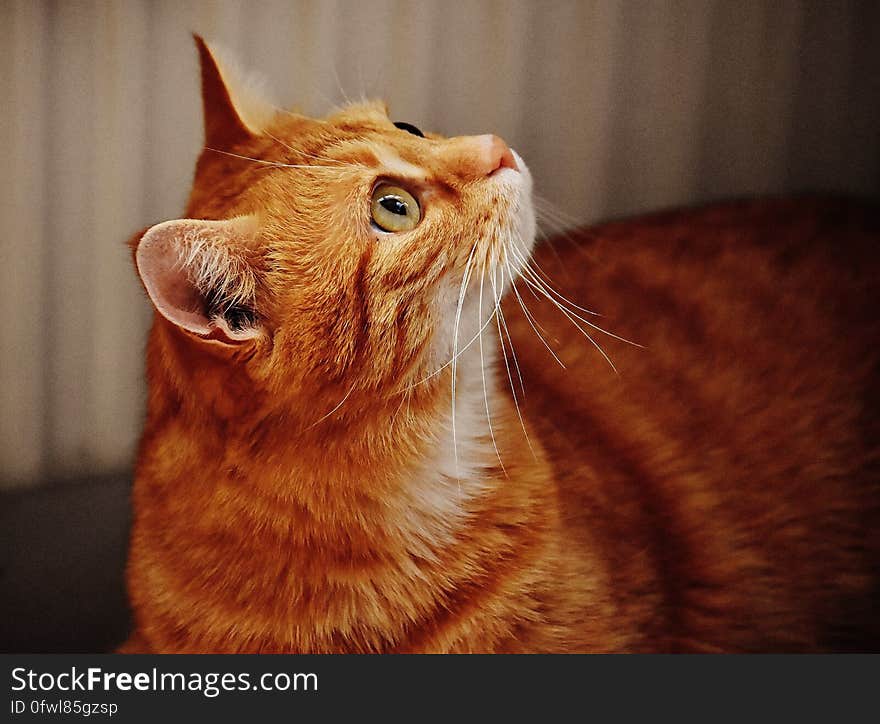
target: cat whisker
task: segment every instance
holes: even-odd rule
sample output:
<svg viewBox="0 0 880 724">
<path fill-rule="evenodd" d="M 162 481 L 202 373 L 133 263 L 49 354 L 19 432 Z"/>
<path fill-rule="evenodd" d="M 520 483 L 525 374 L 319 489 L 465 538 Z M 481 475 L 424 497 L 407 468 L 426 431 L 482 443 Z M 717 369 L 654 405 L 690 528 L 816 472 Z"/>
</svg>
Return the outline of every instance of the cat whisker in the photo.
<svg viewBox="0 0 880 724">
<path fill-rule="evenodd" d="M 333 72 L 336 82 L 341 95 L 347 105 L 351 105 L 352 103 L 351 99 L 349 98 L 342 85 L 335 59 L 332 65 Z"/>
<path fill-rule="evenodd" d="M 513 346 L 513 342 L 506 325 L 501 308 L 501 293 L 504 287 L 504 268 L 502 265 L 498 270 L 501 275 L 500 284 L 496 288 L 494 273 L 492 277 L 493 295 L 495 302 L 495 314 L 501 351 L 505 364 L 508 379 L 517 415 L 532 456 L 536 459 L 536 455 L 524 423 L 509 363 L 507 357 L 502 327 L 507 333 L 511 354 L 519 380 L 521 391 L 524 396 L 525 392 L 521 373 Z"/>
<path fill-rule="evenodd" d="M 602 328 L 579 315 L 574 309 L 580 310 L 595 316 L 601 316 L 599 314 L 586 309 L 572 302 L 550 286 L 540 280 L 527 265 L 527 260 L 523 258 L 522 253 L 518 254 L 516 248 L 510 249 L 514 255 L 524 266 L 524 268 L 530 272 L 529 276 L 521 275 L 521 278 L 528 284 L 535 287 L 544 295 L 551 295 L 564 304 L 574 308 L 569 310 L 576 317 L 585 324 L 598 331 L 618 340 L 639 348 L 645 348 L 640 344 L 622 337 Z M 550 299 L 556 303 L 555 299 Z"/>
<path fill-rule="evenodd" d="M 553 224 L 549 223 L 547 219 L 537 215 L 537 232 L 542 240 L 542 244 L 551 249 L 557 258 L 562 259 L 557 251 L 555 242 L 559 240 L 565 241 L 580 256 L 587 259 L 588 255 L 582 244 L 577 238 L 573 237 L 567 227 L 561 225 L 557 226 Z"/>
<path fill-rule="evenodd" d="M 327 419 L 340 409 L 350 396 L 354 390 L 354 386 L 352 386 L 346 394 L 334 408 L 305 429 L 307 430 L 311 429 Z"/>
<path fill-rule="evenodd" d="M 575 318 L 591 328 L 608 336 L 617 340 L 641 349 L 645 346 L 622 337 L 600 327 L 581 316 L 572 310 L 566 308 L 555 299 L 547 294 L 545 290 L 538 288 L 545 296 L 549 300 L 556 306 L 567 314 L 571 314 Z M 521 277 L 526 284 L 533 285 L 532 281 L 525 277 Z"/>
<path fill-rule="evenodd" d="M 541 237 L 547 247 L 553 252 L 563 269 L 565 267 L 561 257 L 555 247 L 551 242 L 551 237 L 540 226 L 540 222 L 536 231 L 537 235 Z M 538 263 L 535 259 L 529 256 L 528 259 L 528 264 L 533 267 L 533 270 L 545 279 L 549 285 L 552 281 L 549 275 Z M 510 242 L 515 244 L 515 241 Z"/>
<path fill-rule="evenodd" d="M 339 170 L 343 167 L 337 166 L 324 166 L 304 164 L 303 165 L 293 164 L 287 164 L 263 160 L 209 147 L 205 147 L 205 150 L 249 161 L 269 167 L 276 168 L 321 169 L 328 169 Z"/>
<path fill-rule="evenodd" d="M 386 64 L 376 64 L 375 70 L 369 83 L 364 89 L 364 95 L 374 96 L 379 95 L 383 97 L 384 93 L 376 93 L 376 88 L 383 88 L 385 85 L 385 78 L 384 74 L 386 69 Z"/>
<path fill-rule="evenodd" d="M 602 347 L 594 340 L 590 334 L 581 327 L 577 320 L 585 321 L 582 318 L 571 315 L 575 314 L 567 309 L 550 296 L 540 290 L 550 302 L 560 310 L 563 314 L 575 327 L 600 353 L 616 374 L 620 375 L 618 370 Z M 528 285 L 533 286 L 531 282 L 525 277 L 521 277 Z"/>
<path fill-rule="evenodd" d="M 549 281 L 549 276 L 545 275 L 548 281 L 543 281 L 531 266 L 532 260 L 527 257 L 525 251 L 513 244 L 510 248 L 511 253 L 531 279 L 535 283 L 548 293 L 556 297 L 563 303 L 582 312 L 595 316 L 601 316 L 599 313 L 581 306 L 575 303 L 563 295 L 550 285 Z"/>
<path fill-rule="evenodd" d="M 559 262 L 562 269 L 565 270 L 565 266 L 553 242 L 556 237 L 561 236 L 565 237 L 566 241 L 577 246 L 577 242 L 574 241 L 568 233 L 568 228 L 557 222 L 550 224 L 544 223 L 548 220 L 543 215 L 536 196 L 533 206 L 537 223 L 537 233 Z M 550 277 L 533 258 L 531 260 L 546 280 L 550 283 Z M 549 231 L 542 227 L 551 226 Z M 549 232 L 554 232 L 553 237 Z"/>
<path fill-rule="evenodd" d="M 297 155 L 314 159 L 320 161 L 335 164 L 341 168 L 355 166 L 356 164 L 341 161 L 309 153 L 294 147 L 277 137 L 267 131 L 262 131 L 263 135 L 267 136 L 289 151 Z"/>
<path fill-rule="evenodd" d="M 401 395 L 401 399 L 399 404 L 395 411 L 392 415 L 389 422 L 389 428 L 393 429 L 397 418 L 407 398 L 406 394 Z"/>
<path fill-rule="evenodd" d="M 541 227 L 541 222 L 538 218 L 538 224 L 536 229 L 536 233 L 541 239 L 546 247 L 550 249 L 550 250 L 556 258 L 562 269 L 566 269 L 562 258 L 553 242 L 553 238 L 544 230 Z M 549 281 L 549 277 L 536 262 L 536 267 Z"/>
<path fill-rule="evenodd" d="M 535 276 L 528 264 L 528 259 L 523 256 L 524 250 L 519 250 L 513 242 L 509 247 L 511 253 L 524 270 L 532 271 L 532 280 L 526 274 L 520 274 L 519 278 L 523 280 L 533 290 L 533 294 L 538 298 L 536 292 L 540 292 L 545 298 L 551 302 L 600 353 L 615 373 L 619 376 L 619 371 L 603 348 L 595 341 L 589 333 L 578 324 L 578 320 L 592 328 L 618 340 L 643 349 L 643 346 L 607 331 L 590 322 L 565 306 L 552 295 L 545 284 L 541 283 L 540 278 Z"/>
<path fill-rule="evenodd" d="M 497 320 L 500 324 L 506 334 L 510 347 L 513 361 L 520 387 L 523 397 L 525 394 L 525 389 L 522 375 L 514 349 L 512 340 L 501 305 L 501 298 L 500 295 L 496 304 Z M 502 293 L 503 293 L 504 277 L 505 268 L 500 268 Z"/>
<path fill-rule="evenodd" d="M 556 218 L 558 221 L 566 223 L 570 227 L 576 227 L 582 224 L 582 221 L 564 211 L 560 208 L 552 203 L 548 199 L 537 194 L 533 194 L 533 200 L 535 208 L 539 210 L 543 213 Z"/>
<path fill-rule="evenodd" d="M 527 321 L 541 342 L 551 355 L 562 368 L 566 370 L 566 366 L 561 360 L 550 346 L 538 329 L 537 322 L 526 305 L 520 294 L 516 284 L 517 279 L 513 275 L 509 262 L 506 257 L 506 248 L 505 251 L 505 260 L 511 279 L 511 287 L 515 295 Z"/>
<path fill-rule="evenodd" d="M 580 243 L 572 237 L 571 231 L 582 226 L 584 222 L 567 214 L 544 198 L 533 194 L 534 207 L 540 227 L 546 227 L 553 234 L 553 238 L 562 238 L 577 249 L 580 254 L 584 256 L 584 251 Z M 550 234 L 546 232 L 541 232 L 546 239 L 550 239 Z M 578 235 L 582 236 L 590 232 L 579 231 Z"/>
<path fill-rule="evenodd" d="M 451 422 L 453 442 L 455 470 L 460 489 L 459 462 L 457 443 L 457 434 L 455 416 L 455 396 L 456 390 L 458 334 L 463 305 L 469 280 L 470 270 L 478 242 L 475 242 L 468 257 L 462 279 L 454 324 L 453 355 L 453 360 L 451 380 Z"/>
<path fill-rule="evenodd" d="M 544 283 L 548 289 L 572 306 L 579 309 L 584 312 L 596 316 L 602 316 L 597 312 L 578 305 L 571 300 L 566 298 L 558 292 L 553 285 L 553 281 L 548 273 L 524 250 L 520 250 L 525 259 L 525 265 L 533 276 L 542 278 Z M 560 267 L 567 276 L 568 274 L 566 267 L 554 245 L 550 242 L 549 237 L 543 235 L 545 245 L 552 251 L 559 261 Z"/>
<path fill-rule="evenodd" d="M 358 64 L 357 72 L 358 76 L 358 97 L 360 103 L 368 103 L 366 84 L 363 71 L 363 64 Z"/>
<path fill-rule="evenodd" d="M 498 459 L 501 469 L 507 478 L 507 473 L 500 454 L 495 437 L 489 405 L 485 371 L 485 363 L 482 334 L 479 339 L 479 345 L 481 368 L 481 374 L 483 386 L 484 398 L 487 421 L 490 437 Z M 485 265 L 484 263 L 481 273 L 479 289 L 478 306 L 478 319 L 482 321 L 482 305 L 485 273 L 486 273 Z"/>
<path fill-rule="evenodd" d="M 569 225 L 559 221 L 548 215 L 537 206 L 535 209 L 538 227 L 546 238 L 550 238 L 551 233 L 554 236 L 564 238 L 572 243 L 576 243 L 571 235 L 572 229 Z"/>
<path fill-rule="evenodd" d="M 480 335 L 492 321 L 491 315 L 476 334 L 464 345 L 460 348 L 456 354 L 440 367 L 425 377 L 409 385 L 396 393 L 394 394 L 399 394 L 410 390 L 420 385 L 425 383 L 440 373 L 448 367 L 470 347 L 478 339 Z"/>
<path fill-rule="evenodd" d="M 551 249 L 557 254 L 555 242 L 558 240 L 562 240 L 568 243 L 581 257 L 586 257 L 586 253 L 581 244 L 571 233 L 568 227 L 554 223 L 536 213 L 537 223 L 537 230 L 543 240 L 543 243 Z"/>
<path fill-rule="evenodd" d="M 567 214 L 544 198 L 536 196 L 534 198 L 534 206 L 538 219 L 547 226 L 551 227 L 551 230 L 570 241 L 576 243 L 571 237 L 571 232 L 582 226 L 584 222 L 582 220 Z"/>
</svg>

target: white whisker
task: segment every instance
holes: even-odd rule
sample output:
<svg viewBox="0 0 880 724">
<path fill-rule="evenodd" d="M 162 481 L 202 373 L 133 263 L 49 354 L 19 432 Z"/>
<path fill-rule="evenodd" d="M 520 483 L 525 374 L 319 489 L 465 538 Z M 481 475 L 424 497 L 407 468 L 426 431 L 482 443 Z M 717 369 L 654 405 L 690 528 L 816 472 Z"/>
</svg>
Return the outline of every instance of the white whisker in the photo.
<svg viewBox="0 0 880 724">
<path fill-rule="evenodd" d="M 400 412 L 403 407 L 404 402 L 408 402 L 406 403 L 409 404 L 409 394 L 405 392 L 401 397 L 400 403 L 395 411 L 392 415 L 389 424 L 389 428 L 392 430 L 396 422 L 398 416 Z"/>
<path fill-rule="evenodd" d="M 533 316 L 522 298 L 516 285 L 517 280 L 513 278 L 509 263 L 505 260 L 508 270 L 511 275 L 511 286 L 527 321 L 542 343 L 551 355 L 562 368 L 566 369 L 565 365 L 550 346 L 538 329 L 539 325 Z"/>
<path fill-rule="evenodd" d="M 399 393 L 405 392 L 426 382 L 440 373 L 445 369 L 454 363 L 455 360 L 459 357 L 478 339 L 480 335 L 492 321 L 491 315 L 479 330 L 466 344 L 462 346 L 454 356 L 440 367 L 425 377 L 409 385 L 398 392 Z"/>
<path fill-rule="evenodd" d="M 545 297 L 561 310 L 579 320 L 593 329 L 619 341 L 626 343 L 638 348 L 644 349 L 644 346 L 615 334 L 604 329 L 585 319 L 572 310 L 568 309 L 546 293 L 543 289 L 538 288 L 538 290 L 545 294 Z M 534 285 L 527 277 L 521 277 L 527 285 Z"/>
<path fill-rule="evenodd" d="M 551 294 L 557 298 L 562 302 L 573 308 L 594 316 L 602 316 L 598 313 L 588 309 L 577 304 L 560 293 L 549 284 L 549 276 L 546 282 L 542 280 L 531 266 L 532 261 L 525 256 L 524 250 L 520 249 L 514 243 L 510 250 L 513 255 L 523 268 L 523 271 L 528 272 L 528 276 L 544 291 Z"/>
<path fill-rule="evenodd" d="M 546 298 L 554 304 L 563 314 L 585 337 L 600 353 L 610 366 L 611 366 L 615 373 L 619 375 L 618 370 L 602 347 L 579 325 L 575 317 L 572 316 L 572 313 L 548 295 Z M 523 277 L 523 279 L 529 285 L 531 283 Z"/>
<path fill-rule="evenodd" d="M 320 169 L 332 169 L 338 171 L 343 167 L 337 166 L 324 166 L 304 164 L 303 165 L 291 164 L 286 164 L 258 159 L 238 154 L 209 147 L 205 147 L 205 150 L 229 156 L 274 168 Z"/>
<path fill-rule="evenodd" d="M 347 105 L 352 105 L 352 102 L 348 95 L 344 89 L 339 75 L 337 66 L 335 60 L 332 67 L 337 84 L 337 86 L 344 100 Z"/>
<path fill-rule="evenodd" d="M 267 131 L 263 131 L 262 134 L 268 137 L 292 153 L 324 162 L 335 164 L 339 167 L 350 167 L 357 165 L 348 162 L 316 155 L 294 147 L 277 137 Z"/>
<path fill-rule="evenodd" d="M 502 356 L 504 360 L 512 396 L 519 421 L 531 453 L 536 460 L 536 455 L 526 428 L 522 415 L 509 363 L 507 357 L 502 326 L 507 333 L 512 358 L 514 362 L 523 396 L 525 392 L 522 377 L 513 347 L 512 339 L 506 326 L 500 306 L 501 300 L 499 289 L 503 292 L 504 282 L 504 266 L 499 269 L 501 276 L 500 284 L 496 288 L 494 273 L 491 278 L 493 289 L 493 296 L 495 300 L 496 321 L 498 329 L 498 333 Z"/>
<path fill-rule="evenodd" d="M 338 411 L 350 396 L 354 389 L 354 385 L 350 389 L 337 405 L 326 414 L 320 418 L 311 425 L 306 428 L 306 431 L 316 426 L 331 416 Z"/>
<path fill-rule="evenodd" d="M 480 335 L 479 341 L 479 345 L 481 365 L 481 372 L 483 387 L 486 416 L 491 440 L 499 461 L 499 465 L 507 478 L 507 474 L 498 448 L 493 429 L 490 410 L 489 406 L 485 372 L 485 364 L 482 335 Z M 482 321 L 482 304 L 484 280 L 486 270 L 484 266 L 481 272 L 478 302 L 478 318 Z"/>
<path fill-rule="evenodd" d="M 462 278 L 454 325 L 453 354 L 453 362 L 451 380 L 451 411 L 452 417 L 451 421 L 454 453 L 454 460 L 456 476 L 460 488 L 459 465 L 455 416 L 455 402 L 457 367 L 458 332 L 463 304 L 470 278 L 470 270 L 477 244 L 475 242 L 468 257 Z"/>
</svg>

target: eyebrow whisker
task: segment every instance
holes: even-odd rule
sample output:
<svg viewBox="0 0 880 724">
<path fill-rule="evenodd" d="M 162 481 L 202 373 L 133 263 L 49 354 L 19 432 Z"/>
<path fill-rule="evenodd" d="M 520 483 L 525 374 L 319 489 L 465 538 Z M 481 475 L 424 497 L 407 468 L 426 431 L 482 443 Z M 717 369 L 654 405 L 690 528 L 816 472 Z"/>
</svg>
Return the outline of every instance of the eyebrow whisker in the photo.
<svg viewBox="0 0 880 724">
<path fill-rule="evenodd" d="M 353 164 L 338 160 L 313 154 L 290 145 L 281 139 L 272 134 L 267 131 L 263 131 L 262 133 L 292 153 L 317 160 L 336 164 L 340 167 L 347 166 L 353 166 Z"/>
<path fill-rule="evenodd" d="M 317 169 L 325 169 L 342 170 L 341 166 L 326 166 L 303 164 L 287 164 L 263 160 L 226 151 L 205 146 L 205 150 L 264 165 L 268 167 L 277 168 Z"/>
</svg>

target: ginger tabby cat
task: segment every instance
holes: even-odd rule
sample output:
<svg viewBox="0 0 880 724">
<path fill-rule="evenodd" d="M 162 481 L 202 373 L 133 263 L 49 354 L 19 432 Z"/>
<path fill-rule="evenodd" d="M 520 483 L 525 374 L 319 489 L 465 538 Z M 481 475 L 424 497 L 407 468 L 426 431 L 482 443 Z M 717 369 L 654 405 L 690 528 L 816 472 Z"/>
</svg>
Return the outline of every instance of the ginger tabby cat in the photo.
<svg viewBox="0 0 880 724">
<path fill-rule="evenodd" d="M 351 105 L 320 121 L 278 110 L 241 91 L 199 37 L 206 139 L 184 219 L 157 224 L 132 240 L 137 271 L 157 311 L 147 348 L 148 412 L 136 473 L 128 583 L 136 628 L 122 652 L 484 652 L 717 651 L 869 649 L 878 647 L 878 361 L 877 210 L 841 201 L 738 203 L 578 233 L 532 252 L 535 224 L 530 175 L 521 158 L 493 135 L 444 139 L 389 120 L 382 104 Z M 586 311 L 587 300 L 602 306 L 602 318 Z"/>
</svg>

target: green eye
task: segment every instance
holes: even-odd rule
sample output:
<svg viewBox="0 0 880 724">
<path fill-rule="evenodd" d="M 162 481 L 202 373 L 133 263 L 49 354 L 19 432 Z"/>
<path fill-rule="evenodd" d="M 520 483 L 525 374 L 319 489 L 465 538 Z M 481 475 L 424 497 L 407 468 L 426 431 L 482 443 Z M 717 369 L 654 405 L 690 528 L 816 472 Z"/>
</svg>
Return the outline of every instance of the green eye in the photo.
<svg viewBox="0 0 880 724">
<path fill-rule="evenodd" d="M 398 232 L 411 230 L 419 223 L 421 216 L 419 205 L 413 196 L 408 192 L 400 187 L 388 184 L 379 184 L 373 192 L 371 204 L 371 211 L 373 222 L 381 229 L 388 232 Z"/>
</svg>

